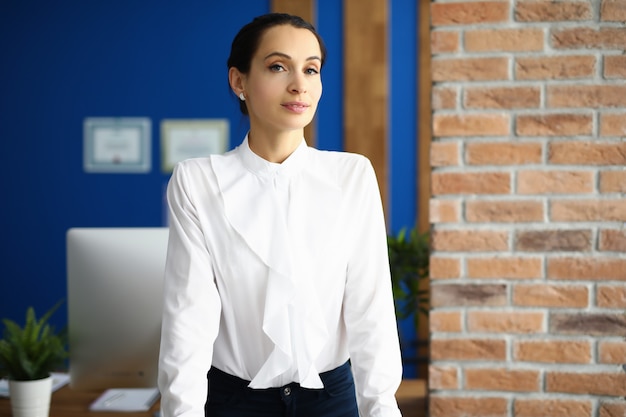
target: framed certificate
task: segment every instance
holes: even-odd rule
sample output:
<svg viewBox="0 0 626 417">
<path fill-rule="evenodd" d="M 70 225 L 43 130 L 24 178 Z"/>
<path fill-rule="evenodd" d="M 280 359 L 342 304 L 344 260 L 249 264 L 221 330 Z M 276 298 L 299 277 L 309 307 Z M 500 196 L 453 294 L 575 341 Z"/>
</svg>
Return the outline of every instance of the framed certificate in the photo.
<svg viewBox="0 0 626 417">
<path fill-rule="evenodd" d="M 161 121 L 161 136 L 162 170 L 167 173 L 171 172 L 175 164 L 180 161 L 191 158 L 207 156 L 211 154 L 220 154 L 228 151 L 229 137 L 229 123 L 227 119 L 170 119 Z"/>
<path fill-rule="evenodd" d="M 86 118 L 84 122 L 84 170 L 89 173 L 142 173 L 149 172 L 151 168 L 151 122 L 149 118 Z"/>
</svg>

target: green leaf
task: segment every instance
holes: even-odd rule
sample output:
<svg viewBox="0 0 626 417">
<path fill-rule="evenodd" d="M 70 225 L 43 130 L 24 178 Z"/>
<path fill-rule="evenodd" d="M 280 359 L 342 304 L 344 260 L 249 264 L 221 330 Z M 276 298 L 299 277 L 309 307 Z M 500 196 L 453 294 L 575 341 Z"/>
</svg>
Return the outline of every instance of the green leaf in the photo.
<svg viewBox="0 0 626 417">
<path fill-rule="evenodd" d="M 32 380 L 44 378 L 60 366 L 68 355 L 66 348 L 67 342 L 67 333 L 65 329 L 57 333 L 48 322 L 51 316 L 63 302 L 59 301 L 38 320 L 33 307 L 29 307 L 26 312 L 24 326 L 20 327 L 15 321 L 3 319 L 4 328 L 3 339 L 0 339 L 0 375 L 16 380 Z"/>
<path fill-rule="evenodd" d="M 429 292 L 420 288 L 420 282 L 428 278 L 429 274 L 430 246 L 429 233 L 421 233 L 416 227 L 410 230 L 403 228 L 395 236 L 390 234 L 387 238 L 393 294 L 396 306 L 396 314 L 399 320 L 403 320 L 412 316 L 417 327 L 420 315 L 428 315 L 429 307 Z"/>
</svg>

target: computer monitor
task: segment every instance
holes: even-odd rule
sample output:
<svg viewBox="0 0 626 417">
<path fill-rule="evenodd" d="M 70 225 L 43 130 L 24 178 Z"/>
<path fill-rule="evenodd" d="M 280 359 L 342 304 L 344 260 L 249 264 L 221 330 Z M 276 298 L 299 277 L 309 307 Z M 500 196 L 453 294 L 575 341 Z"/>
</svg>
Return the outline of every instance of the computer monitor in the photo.
<svg viewBox="0 0 626 417">
<path fill-rule="evenodd" d="M 168 228 L 71 228 L 66 233 L 67 253 L 67 298 L 68 314 L 70 387 L 79 390 L 96 390 L 114 388 L 156 387 L 162 306 L 163 283 L 168 234 Z"/>
</svg>

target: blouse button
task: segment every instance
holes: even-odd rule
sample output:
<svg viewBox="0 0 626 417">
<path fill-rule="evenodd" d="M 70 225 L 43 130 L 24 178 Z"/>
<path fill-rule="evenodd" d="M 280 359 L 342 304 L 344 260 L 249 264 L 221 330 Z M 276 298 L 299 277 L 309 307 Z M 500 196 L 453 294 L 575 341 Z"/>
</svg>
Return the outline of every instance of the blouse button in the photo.
<svg viewBox="0 0 626 417">
<path fill-rule="evenodd" d="M 290 387 L 285 387 L 283 391 L 283 392 L 285 396 L 289 396 L 291 394 L 291 390 Z"/>
</svg>

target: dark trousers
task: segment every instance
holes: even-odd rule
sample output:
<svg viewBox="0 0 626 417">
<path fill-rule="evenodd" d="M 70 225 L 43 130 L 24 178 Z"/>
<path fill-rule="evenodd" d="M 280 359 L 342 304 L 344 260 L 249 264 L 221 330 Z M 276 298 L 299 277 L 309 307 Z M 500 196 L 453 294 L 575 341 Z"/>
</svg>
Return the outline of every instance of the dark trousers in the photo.
<svg viewBox="0 0 626 417">
<path fill-rule="evenodd" d="M 250 382 L 231 375 L 212 367 L 208 374 L 209 386 L 205 412 L 205 417 L 358 417 L 358 412 L 355 394 L 354 382 L 349 362 L 333 370 L 321 373 L 320 377 L 324 385 L 324 389 L 309 389 L 301 387 L 296 383 L 291 383 L 280 388 L 254 389 L 247 387 Z"/>
</svg>

